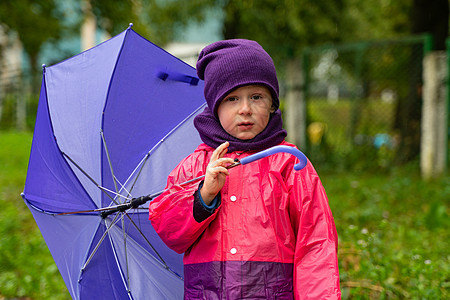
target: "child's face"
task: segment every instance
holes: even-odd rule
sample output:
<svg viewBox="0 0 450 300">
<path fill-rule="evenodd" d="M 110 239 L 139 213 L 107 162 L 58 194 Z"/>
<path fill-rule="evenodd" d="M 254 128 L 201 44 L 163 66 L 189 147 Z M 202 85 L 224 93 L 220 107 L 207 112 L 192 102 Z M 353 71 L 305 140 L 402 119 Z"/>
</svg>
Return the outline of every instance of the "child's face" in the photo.
<svg viewBox="0 0 450 300">
<path fill-rule="evenodd" d="M 218 108 L 218 116 L 221 124 L 227 133 L 237 138 L 244 140 L 251 139 L 264 130 L 268 123 L 270 118 L 270 114 L 276 110 L 272 107 L 272 97 L 268 88 L 260 85 L 249 85 L 238 88 L 234 90 L 224 97 Z"/>
</svg>

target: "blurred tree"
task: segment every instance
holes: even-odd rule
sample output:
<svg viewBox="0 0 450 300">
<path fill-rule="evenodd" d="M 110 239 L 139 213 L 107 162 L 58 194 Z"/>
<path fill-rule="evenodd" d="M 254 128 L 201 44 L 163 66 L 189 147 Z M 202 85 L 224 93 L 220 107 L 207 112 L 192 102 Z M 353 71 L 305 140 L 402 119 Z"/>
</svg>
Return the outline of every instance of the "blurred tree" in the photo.
<svg viewBox="0 0 450 300">
<path fill-rule="evenodd" d="M 287 103 L 289 107 L 287 111 L 287 127 L 291 141 L 304 148 L 306 141 L 305 127 L 306 122 L 305 103 L 299 102 L 302 96 L 305 79 L 300 75 L 301 68 L 300 55 L 305 47 L 310 47 L 315 45 L 381 39 L 410 34 L 411 22 L 409 15 L 411 4 L 409 0 L 387 1 L 337 0 L 328 1 L 324 0 L 311 1 L 307 0 L 294 1 L 290 0 L 248 0 L 242 1 L 228 0 L 223 2 L 225 15 L 224 32 L 225 38 L 243 37 L 258 40 L 278 62 L 277 64 L 281 69 L 280 75 L 284 78 Z M 358 57 L 343 58 L 339 59 L 343 68 L 354 68 L 355 63 L 359 64 L 358 78 L 363 88 L 369 85 L 364 79 L 364 75 L 370 71 L 371 65 L 363 65 L 363 60 L 355 62 Z M 359 114 L 355 110 L 353 123 L 357 124 Z M 364 97 L 364 88 L 360 96 Z"/>
<path fill-rule="evenodd" d="M 70 35 L 78 35 L 84 17 L 83 12 L 83 1 L 89 1 L 96 19 L 97 27 L 113 35 L 125 30 L 130 22 L 135 22 L 134 29 L 157 44 L 162 45 L 172 40 L 179 30 L 188 23 L 200 21 L 204 19 L 207 9 L 211 6 L 208 0 L 195 0 L 191 1 L 177 0 L 166 1 L 150 0 L 126 0 L 120 1 L 98 0 L 73 0 L 69 1 L 43 0 L 19 0 L 15 1 L 0 1 L 0 22 L 7 35 L 16 33 L 30 61 L 34 93 L 39 87 L 38 76 L 40 67 L 37 60 L 44 44 L 49 43 L 56 44 L 62 37 L 66 38 Z M 70 22 L 66 22 L 70 13 Z"/>
<path fill-rule="evenodd" d="M 285 90 L 288 109 L 286 117 L 289 140 L 302 147 L 306 146 L 306 117 L 305 102 L 301 102 L 304 84 L 304 78 L 302 78 L 300 58 L 301 52 L 305 47 L 327 42 L 338 42 L 343 39 L 342 22 L 342 16 L 345 6 L 345 0 L 318 0 L 314 1 L 302 0 L 228 0 L 226 1 L 215 1 L 222 4 L 225 13 L 223 30 L 225 38 L 245 38 L 257 40 L 269 53 L 275 60 L 281 81 L 286 83 Z"/>
<path fill-rule="evenodd" d="M 304 121 L 304 104 L 298 102 L 302 92 L 303 80 L 296 70 L 300 69 L 299 54 L 304 48 L 320 44 L 353 41 L 383 39 L 427 32 L 433 35 L 433 49 L 445 49 L 445 40 L 448 36 L 449 18 L 449 5 L 448 0 L 429 1 L 425 0 L 372 1 L 352 0 L 318 0 L 314 1 L 304 0 L 295 1 L 291 0 L 224 0 L 215 2 L 222 4 L 225 12 L 224 33 L 225 38 L 243 37 L 258 40 L 269 52 L 275 58 L 286 63 L 283 69 L 287 71 L 285 80 L 288 104 L 301 107 L 290 107 L 288 111 L 288 131 L 294 134 L 293 142 L 301 146 L 305 144 L 304 132 L 305 128 L 301 128 Z M 421 80 L 421 59 L 423 55 L 423 47 L 419 45 L 410 55 L 411 59 L 409 75 L 409 91 L 405 95 L 401 95 L 397 104 L 394 129 L 400 132 L 401 138 L 399 157 L 406 162 L 416 157 L 420 148 Z M 359 73 L 362 87 L 367 86 L 368 82 L 364 82 L 364 74 L 370 71 L 370 65 L 361 65 Z M 289 126 L 289 119 L 300 119 Z M 347 64 L 354 64 L 354 58 Z"/>
<path fill-rule="evenodd" d="M 211 1 L 203 0 L 194 0 L 190 1 L 178 0 L 163 1 L 153 0 L 126 0 L 120 1 L 98 0 L 90 0 L 93 12 L 97 19 L 98 27 L 113 35 L 117 34 L 127 28 L 129 23 L 134 23 L 133 28 L 142 35 L 149 39 L 156 44 L 163 45 L 173 40 L 177 33 L 190 22 L 200 22 L 204 20 L 207 10 L 213 6 Z"/>
<path fill-rule="evenodd" d="M 56 4 L 55 0 L 22 0 L 18 1 L 0 1 L 0 23 L 3 24 L 7 34 L 16 33 L 22 44 L 25 51 L 29 58 L 32 71 L 33 80 L 33 87 L 35 90 L 39 87 L 37 73 L 38 68 L 37 59 L 40 51 L 44 43 L 58 40 L 63 34 L 65 28 L 61 22 L 64 18 L 64 12 L 60 10 Z"/>
<path fill-rule="evenodd" d="M 433 44 L 432 46 L 433 50 L 446 50 L 445 43 L 449 33 L 449 0 L 436 0 L 432 1 L 422 0 L 414 0 L 413 3 L 411 15 L 411 31 L 413 34 L 430 33 L 433 39 Z"/>
<path fill-rule="evenodd" d="M 304 137 L 305 128 L 301 128 L 304 122 L 304 104 L 297 102 L 301 97 L 303 82 L 300 64 L 300 56 L 304 48 L 320 44 L 382 39 L 426 32 L 431 32 L 435 38 L 434 45 L 436 49 L 444 49 L 445 38 L 448 34 L 448 0 L 437 0 L 433 1 L 421 0 L 378 1 L 346 0 L 216 0 L 212 1 L 200 0 L 187 1 L 179 0 L 164 1 L 152 0 L 129 0 L 118 3 L 105 0 L 91 0 L 100 26 L 112 34 L 118 33 L 135 19 L 135 29 L 158 44 L 164 44 L 173 39 L 178 30 L 190 22 L 201 22 L 210 8 L 223 10 L 223 38 L 245 38 L 257 40 L 271 55 L 276 62 L 282 82 L 286 83 L 285 89 L 288 105 L 296 106 L 288 110 L 288 121 L 295 119 L 291 126 L 290 135 L 294 143 L 303 146 L 306 141 Z M 399 98 L 394 129 L 398 130 L 403 138 L 401 142 L 401 157 L 406 160 L 414 158 L 419 150 L 420 124 L 420 102 L 421 71 L 420 64 L 414 63 L 420 67 L 410 72 L 409 92 Z M 359 74 L 364 81 L 364 75 L 371 70 L 371 65 L 362 65 Z M 411 59 L 422 57 L 422 49 L 415 49 L 411 55 Z M 349 65 L 354 63 L 354 58 L 350 58 Z M 367 82 L 361 82 L 362 86 L 367 86 Z"/>
<path fill-rule="evenodd" d="M 404 35 L 409 33 L 409 12 L 411 4 L 411 0 L 381 1 L 347 0 L 345 0 L 345 7 L 342 17 L 342 27 L 345 31 L 343 34 L 344 40 L 352 42 L 390 38 Z"/>
<path fill-rule="evenodd" d="M 288 0 L 246 0 L 242 1 L 234 0 L 216 1 L 219 3 L 223 2 L 225 15 L 224 28 L 224 38 L 247 38 L 257 40 L 277 60 L 293 59 L 299 56 L 303 48 L 321 43 L 342 41 L 341 18 L 344 8 L 344 0 L 320 0 L 312 1 L 304 0 L 300 1 Z"/>
<path fill-rule="evenodd" d="M 159 45 L 163 45 L 174 39 L 185 26 L 191 23 L 204 21 L 210 9 L 222 10 L 223 14 L 223 33 L 225 38 L 245 38 L 257 40 L 271 55 L 276 62 L 282 82 L 286 82 L 285 91 L 295 105 L 304 83 L 300 72 L 300 59 L 303 48 L 326 43 L 334 43 L 391 37 L 413 33 L 432 32 L 434 38 L 434 49 L 443 49 L 444 41 L 448 33 L 448 0 L 429 1 L 425 0 L 370 1 L 358 0 L 174 0 L 124 0 L 120 1 L 98 0 L 71 0 L 79 9 L 79 15 L 83 16 L 82 9 L 82 1 L 90 1 L 98 28 L 114 35 L 124 30 L 131 21 L 136 31 Z M 72 23 L 72 31 L 63 23 L 67 13 L 62 7 L 64 2 L 52 0 L 0 1 L 0 22 L 7 31 L 17 33 L 29 58 L 33 70 L 37 70 L 37 57 L 44 43 L 55 41 L 71 32 L 78 32 L 82 21 L 81 16 L 78 23 Z M 415 108 L 410 109 L 405 106 L 412 104 L 418 108 L 420 104 L 420 71 L 411 72 L 411 96 L 400 101 L 398 106 L 396 127 L 407 135 L 411 143 L 403 145 L 411 150 L 411 158 L 418 150 L 417 134 L 419 130 L 420 116 Z M 293 138 L 295 143 L 302 145 L 303 141 Z"/>
</svg>

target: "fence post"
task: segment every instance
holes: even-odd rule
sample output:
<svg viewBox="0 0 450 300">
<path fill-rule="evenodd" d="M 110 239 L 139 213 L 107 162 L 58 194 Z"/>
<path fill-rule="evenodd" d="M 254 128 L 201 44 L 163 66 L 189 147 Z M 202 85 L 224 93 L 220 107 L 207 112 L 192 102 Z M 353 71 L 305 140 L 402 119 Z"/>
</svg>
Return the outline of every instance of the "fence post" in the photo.
<svg viewBox="0 0 450 300">
<path fill-rule="evenodd" d="M 96 20 L 94 15 L 92 11 L 91 0 L 82 0 L 82 8 L 84 20 L 81 27 L 81 50 L 84 51 L 89 49 L 95 46 L 96 42 Z"/>
<path fill-rule="evenodd" d="M 298 59 L 294 59 L 287 62 L 286 73 L 287 88 L 286 95 L 286 101 L 287 103 L 285 112 L 286 114 L 286 127 L 288 134 L 288 140 L 298 146 L 299 148 L 304 149 L 307 147 L 306 142 L 306 97 L 304 91 L 304 75 L 302 71 L 302 63 Z"/>
<path fill-rule="evenodd" d="M 447 122 L 446 79 L 448 75 L 446 54 L 442 51 L 436 51 L 425 54 L 423 62 L 423 96 L 422 117 L 421 140 L 421 148 L 420 163 L 422 178 L 427 179 L 438 177 L 444 174 L 446 165 L 448 127 Z"/>
<path fill-rule="evenodd" d="M 19 131 L 24 131 L 26 128 L 26 101 L 27 101 L 26 97 L 26 93 L 22 91 L 21 91 L 17 94 L 16 103 L 16 129 Z"/>
</svg>

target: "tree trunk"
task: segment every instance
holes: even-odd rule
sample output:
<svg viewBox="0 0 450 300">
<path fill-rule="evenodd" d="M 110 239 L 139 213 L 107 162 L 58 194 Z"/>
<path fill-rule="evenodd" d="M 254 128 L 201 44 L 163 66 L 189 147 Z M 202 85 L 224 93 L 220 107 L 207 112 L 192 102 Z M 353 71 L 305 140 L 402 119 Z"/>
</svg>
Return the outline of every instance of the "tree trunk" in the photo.
<svg viewBox="0 0 450 300">
<path fill-rule="evenodd" d="M 241 28 L 240 16 L 240 12 L 238 7 L 236 7 L 236 3 L 232 1 L 227 1 L 224 8 L 225 16 L 223 28 L 223 31 L 224 39 L 233 39 L 237 37 Z"/>
<path fill-rule="evenodd" d="M 430 33 L 433 38 L 433 50 L 446 50 L 445 42 L 449 32 L 449 0 L 435 0 L 431 1 L 427 0 L 413 0 L 412 19 L 412 33 L 415 34 Z"/>
</svg>

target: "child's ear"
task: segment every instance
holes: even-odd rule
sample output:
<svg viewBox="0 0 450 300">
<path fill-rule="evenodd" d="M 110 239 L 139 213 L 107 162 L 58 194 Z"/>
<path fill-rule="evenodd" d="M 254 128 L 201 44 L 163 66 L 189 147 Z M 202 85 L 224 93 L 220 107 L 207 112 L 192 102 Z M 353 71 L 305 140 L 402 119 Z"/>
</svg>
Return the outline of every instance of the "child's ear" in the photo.
<svg viewBox="0 0 450 300">
<path fill-rule="evenodd" d="M 270 109 L 270 113 L 274 113 L 276 110 L 275 106 L 273 104 Z"/>
</svg>

